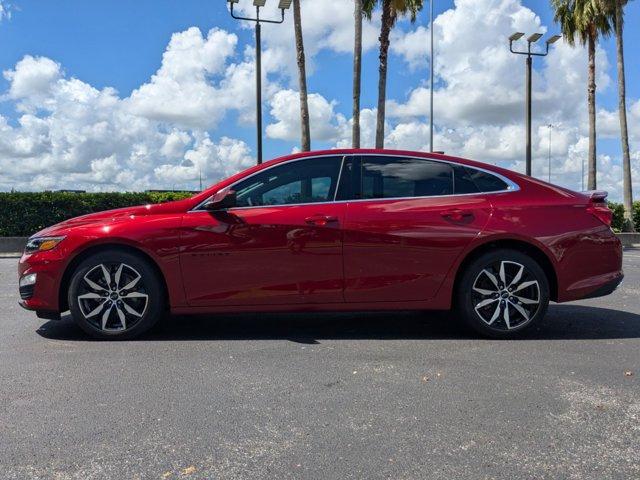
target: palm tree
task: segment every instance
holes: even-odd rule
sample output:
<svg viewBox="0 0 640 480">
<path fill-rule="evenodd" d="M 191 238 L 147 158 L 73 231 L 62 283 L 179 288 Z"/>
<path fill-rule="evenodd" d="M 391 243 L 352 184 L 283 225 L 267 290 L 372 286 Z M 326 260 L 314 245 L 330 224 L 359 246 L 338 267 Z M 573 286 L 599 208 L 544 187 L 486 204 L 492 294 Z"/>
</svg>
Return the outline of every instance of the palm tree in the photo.
<svg viewBox="0 0 640 480">
<path fill-rule="evenodd" d="M 362 43 L 362 28 L 363 6 L 362 0 L 354 0 L 355 7 L 354 12 L 355 29 L 354 42 L 353 84 L 353 107 L 352 148 L 360 148 L 360 107 L 361 85 L 361 65 Z"/>
<path fill-rule="evenodd" d="M 421 9 L 423 5 L 423 0 L 379 0 L 382 4 L 381 32 L 379 38 L 380 43 L 378 97 L 376 135 L 376 148 L 384 148 L 384 129 L 387 75 L 388 61 L 388 52 L 390 44 L 390 33 L 399 16 L 409 14 L 412 22 L 415 21 L 417 14 Z M 365 16 L 370 20 L 378 0 L 364 0 L 363 7 Z"/>
<path fill-rule="evenodd" d="M 294 25 L 299 83 L 300 99 L 301 133 L 301 151 L 310 151 L 310 131 L 307 88 L 305 58 L 301 21 L 300 0 L 293 0 Z"/>
<path fill-rule="evenodd" d="M 607 36 L 612 31 L 609 19 L 599 0 L 552 0 L 555 13 L 555 21 L 559 22 L 564 37 L 571 46 L 575 46 L 576 38 L 584 47 L 585 43 L 588 48 L 588 74 L 587 93 L 589 124 L 588 183 L 588 189 L 592 190 L 596 189 L 596 120 L 595 97 L 596 92 L 595 73 L 595 55 L 596 43 L 600 35 Z"/>
<path fill-rule="evenodd" d="M 635 230 L 632 214 L 632 204 L 633 206 L 631 175 L 631 167 L 628 134 L 626 107 L 626 88 L 624 64 L 623 29 L 624 17 L 624 8 L 627 4 L 627 0 L 601 0 L 602 8 L 607 12 L 614 27 L 617 51 L 617 70 L 619 102 L 619 117 L 621 133 L 623 173 L 623 193 L 624 215 L 623 231 L 632 232 Z"/>
</svg>

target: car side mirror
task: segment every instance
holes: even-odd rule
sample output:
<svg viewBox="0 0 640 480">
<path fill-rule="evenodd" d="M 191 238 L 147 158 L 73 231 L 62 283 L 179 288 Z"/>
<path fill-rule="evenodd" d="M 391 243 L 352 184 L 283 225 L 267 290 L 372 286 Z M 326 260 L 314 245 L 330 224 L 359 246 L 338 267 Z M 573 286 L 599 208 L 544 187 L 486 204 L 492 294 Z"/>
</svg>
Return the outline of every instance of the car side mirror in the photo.
<svg viewBox="0 0 640 480">
<path fill-rule="evenodd" d="M 232 190 L 227 189 L 223 189 L 212 196 L 210 200 L 203 205 L 204 209 L 211 211 L 229 209 L 237 206 L 237 201 L 236 192 Z"/>
</svg>

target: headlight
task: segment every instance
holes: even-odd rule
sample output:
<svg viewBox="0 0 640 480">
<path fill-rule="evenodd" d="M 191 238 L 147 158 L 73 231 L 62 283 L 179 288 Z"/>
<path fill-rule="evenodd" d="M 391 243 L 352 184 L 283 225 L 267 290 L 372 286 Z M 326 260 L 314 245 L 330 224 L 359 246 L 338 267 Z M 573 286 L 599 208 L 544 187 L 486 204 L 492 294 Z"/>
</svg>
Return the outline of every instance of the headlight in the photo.
<svg viewBox="0 0 640 480">
<path fill-rule="evenodd" d="M 29 239 L 26 245 L 25 249 L 25 253 L 31 253 L 51 250 L 57 246 L 65 237 L 63 236 L 58 236 L 56 237 L 38 237 Z"/>
</svg>

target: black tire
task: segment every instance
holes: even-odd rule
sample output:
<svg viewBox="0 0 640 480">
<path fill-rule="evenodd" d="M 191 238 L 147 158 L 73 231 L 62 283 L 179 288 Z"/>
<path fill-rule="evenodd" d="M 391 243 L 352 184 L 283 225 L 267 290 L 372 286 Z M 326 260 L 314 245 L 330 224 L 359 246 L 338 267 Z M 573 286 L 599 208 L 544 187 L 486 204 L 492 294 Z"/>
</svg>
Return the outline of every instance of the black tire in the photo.
<svg viewBox="0 0 640 480">
<path fill-rule="evenodd" d="M 73 319 L 81 329 L 93 337 L 100 339 L 130 339 L 138 336 L 149 330 L 161 317 L 165 311 L 164 290 L 156 272 L 149 262 L 140 256 L 117 249 L 110 249 L 96 253 L 80 263 L 73 274 L 68 292 L 68 302 Z M 111 285 L 107 285 L 107 274 L 111 281 Z M 108 272 L 104 274 L 103 265 Z M 114 281 L 119 278 L 119 285 Z M 136 282 L 137 274 L 140 278 Z"/>
<path fill-rule="evenodd" d="M 534 259 L 519 251 L 508 249 L 498 249 L 481 255 L 466 266 L 458 283 L 454 307 L 459 317 L 476 332 L 484 336 L 494 338 L 512 338 L 530 327 L 546 315 L 549 301 L 549 283 L 544 271 Z M 504 268 L 504 278 L 500 274 L 500 268 Z M 519 275 L 521 266 L 523 270 Z"/>
</svg>

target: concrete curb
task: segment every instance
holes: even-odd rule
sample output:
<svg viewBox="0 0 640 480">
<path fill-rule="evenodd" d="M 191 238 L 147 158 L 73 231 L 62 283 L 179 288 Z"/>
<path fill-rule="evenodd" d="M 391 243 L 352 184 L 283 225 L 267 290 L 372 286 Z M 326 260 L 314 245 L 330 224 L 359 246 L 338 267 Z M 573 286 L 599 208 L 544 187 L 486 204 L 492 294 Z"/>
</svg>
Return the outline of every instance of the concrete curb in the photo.
<svg viewBox="0 0 640 480">
<path fill-rule="evenodd" d="M 11 256 L 9 257 L 20 256 L 29 237 L 0 237 L 0 257 L 4 257 Z M 640 248 L 640 233 L 621 233 L 616 234 L 623 244 L 623 247 L 628 248 L 632 247 L 636 248 Z"/>
<path fill-rule="evenodd" d="M 640 233 L 619 233 L 616 234 L 622 243 L 623 247 L 640 247 Z"/>
<path fill-rule="evenodd" d="M 0 237 L 0 255 L 8 254 L 13 255 L 19 253 L 23 251 L 27 241 L 28 237 Z"/>
</svg>

